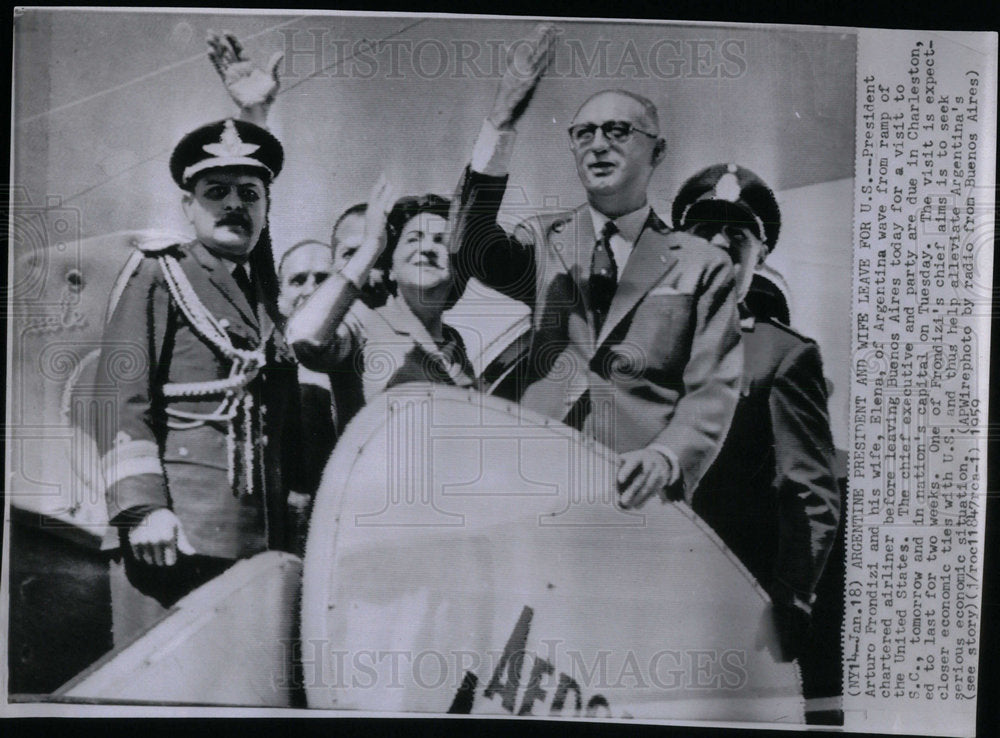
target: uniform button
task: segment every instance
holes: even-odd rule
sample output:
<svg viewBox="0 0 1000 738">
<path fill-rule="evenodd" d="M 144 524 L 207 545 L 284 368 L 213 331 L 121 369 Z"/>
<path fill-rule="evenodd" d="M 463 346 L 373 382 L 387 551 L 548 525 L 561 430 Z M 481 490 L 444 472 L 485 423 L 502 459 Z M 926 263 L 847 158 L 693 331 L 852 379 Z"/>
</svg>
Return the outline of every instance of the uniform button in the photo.
<svg viewBox="0 0 1000 738">
<path fill-rule="evenodd" d="M 227 328 L 230 326 L 230 322 L 227 318 L 223 318 L 219 320 L 219 325 L 223 328 Z"/>
<path fill-rule="evenodd" d="M 189 455 L 189 451 L 187 447 L 182 446 L 178 448 L 178 454 L 183 457 L 185 457 Z"/>
<path fill-rule="evenodd" d="M 264 448 L 268 446 L 268 442 L 269 440 L 267 436 L 263 436 L 261 439 L 261 444 Z"/>
</svg>

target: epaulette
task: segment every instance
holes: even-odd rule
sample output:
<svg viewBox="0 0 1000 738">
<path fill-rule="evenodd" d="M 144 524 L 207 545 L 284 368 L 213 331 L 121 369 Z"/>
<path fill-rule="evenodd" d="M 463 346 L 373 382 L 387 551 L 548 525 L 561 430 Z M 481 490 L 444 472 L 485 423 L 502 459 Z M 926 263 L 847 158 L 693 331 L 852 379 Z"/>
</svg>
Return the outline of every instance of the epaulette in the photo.
<svg viewBox="0 0 1000 738">
<path fill-rule="evenodd" d="M 177 249 L 189 239 L 161 231 L 148 231 L 135 234 L 129 240 L 129 245 L 134 248 L 125 264 L 117 276 L 112 286 L 104 319 L 106 324 L 110 320 L 113 313 L 129 280 L 143 262 L 144 257 L 156 258 L 167 253 L 172 249 Z"/>
<path fill-rule="evenodd" d="M 188 241 L 188 238 L 165 232 L 149 232 L 137 235 L 131 240 L 131 245 L 146 255 L 155 256 L 163 253 L 173 248 L 178 247 Z"/>
<path fill-rule="evenodd" d="M 787 333 L 800 340 L 811 343 L 816 343 L 816 340 L 800 333 L 786 324 L 771 316 L 756 320 L 758 324 L 762 323 L 766 323 L 775 327 Z"/>
</svg>

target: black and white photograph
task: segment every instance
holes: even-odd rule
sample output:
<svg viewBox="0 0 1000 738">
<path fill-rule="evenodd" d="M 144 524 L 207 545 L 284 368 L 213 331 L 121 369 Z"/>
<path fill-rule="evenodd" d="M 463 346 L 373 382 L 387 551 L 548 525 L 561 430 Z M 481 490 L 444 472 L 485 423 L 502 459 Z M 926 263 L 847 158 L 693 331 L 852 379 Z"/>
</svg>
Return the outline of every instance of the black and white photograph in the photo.
<svg viewBox="0 0 1000 738">
<path fill-rule="evenodd" d="M 452 715 L 973 735 L 978 694 L 995 199 L 997 34 L 736 23 L 269 10 L 22 8 L 14 11 L 11 164 L 8 220 L 5 528 L 0 608 L 3 715 Z"/>
</svg>

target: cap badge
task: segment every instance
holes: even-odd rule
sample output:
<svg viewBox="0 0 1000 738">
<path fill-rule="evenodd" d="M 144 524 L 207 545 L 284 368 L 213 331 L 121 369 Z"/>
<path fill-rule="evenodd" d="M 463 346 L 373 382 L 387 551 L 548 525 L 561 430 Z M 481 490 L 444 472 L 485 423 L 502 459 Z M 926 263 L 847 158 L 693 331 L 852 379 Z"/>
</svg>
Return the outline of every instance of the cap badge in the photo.
<svg viewBox="0 0 1000 738">
<path fill-rule="evenodd" d="M 232 119 L 226 119 L 219 142 L 214 144 L 207 144 L 202 147 L 205 152 L 217 157 L 235 158 L 248 156 L 259 149 L 259 145 L 244 143 L 240 137 Z"/>
<path fill-rule="evenodd" d="M 731 202 L 737 202 L 741 194 L 741 189 L 736 175 L 732 172 L 726 172 L 719 180 L 715 187 L 715 198 Z"/>
</svg>

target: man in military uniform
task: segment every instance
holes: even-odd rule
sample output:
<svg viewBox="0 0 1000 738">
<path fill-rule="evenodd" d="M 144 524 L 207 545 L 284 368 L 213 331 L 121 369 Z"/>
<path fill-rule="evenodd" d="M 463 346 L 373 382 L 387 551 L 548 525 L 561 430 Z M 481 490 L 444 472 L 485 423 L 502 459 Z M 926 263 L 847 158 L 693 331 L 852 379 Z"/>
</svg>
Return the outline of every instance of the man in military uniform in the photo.
<svg viewBox="0 0 1000 738">
<path fill-rule="evenodd" d="M 741 166 L 722 164 L 705 169 L 684 183 L 671 208 L 675 227 L 701 236 L 728 252 L 734 262 L 741 318 L 744 365 L 739 402 L 725 442 L 693 498 L 693 507 L 718 533 L 771 595 L 785 658 L 798 656 L 806 633 L 815 589 L 834 541 L 840 513 L 840 500 L 834 470 L 834 453 L 820 353 L 816 343 L 776 319 L 752 314 L 745 304 L 754 273 L 775 246 L 780 226 L 780 212 L 773 192 L 757 175 Z"/>
<path fill-rule="evenodd" d="M 270 185 L 282 168 L 284 150 L 269 132 L 247 121 L 228 119 L 201 127 L 181 139 L 170 158 L 170 173 L 183 192 L 182 207 L 196 234 L 192 242 L 145 245 L 143 258 L 129 277 L 106 328 L 98 369 L 98 377 L 117 388 L 117 412 L 97 435 L 104 469 L 109 520 L 120 530 L 121 559 L 112 563 L 112 604 L 116 645 L 142 631 L 173 602 L 240 559 L 270 548 L 284 548 L 286 491 L 281 477 L 281 449 L 294 447 L 287 437 L 297 401 L 294 362 L 279 328 L 278 287 L 267 226 Z"/>
</svg>

